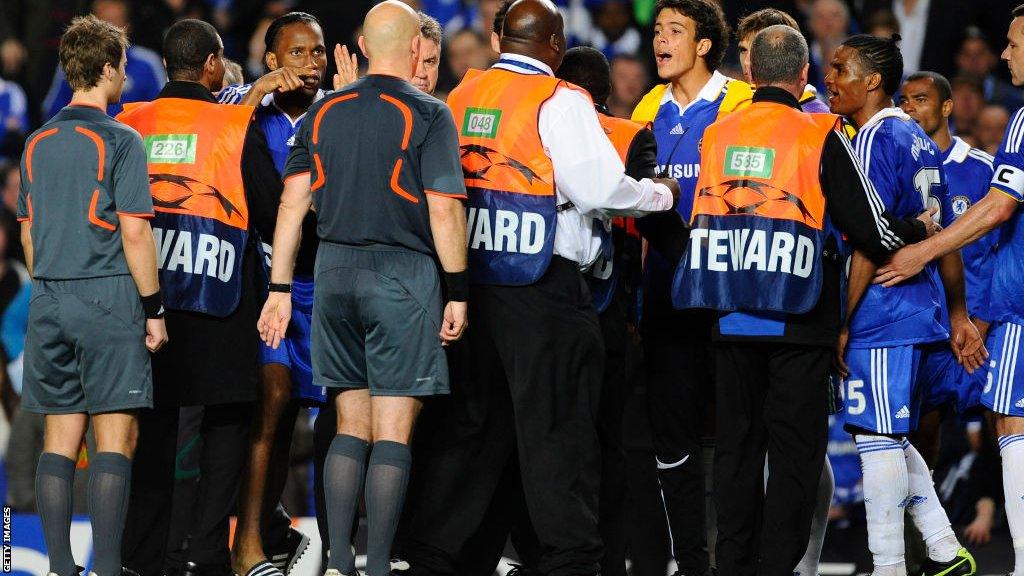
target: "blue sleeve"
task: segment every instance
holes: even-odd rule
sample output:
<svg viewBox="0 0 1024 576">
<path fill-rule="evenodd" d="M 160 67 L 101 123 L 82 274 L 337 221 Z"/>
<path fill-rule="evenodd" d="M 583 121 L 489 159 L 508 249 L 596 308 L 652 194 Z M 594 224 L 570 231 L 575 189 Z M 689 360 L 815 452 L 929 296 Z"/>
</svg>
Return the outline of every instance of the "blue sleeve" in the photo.
<svg viewBox="0 0 1024 576">
<path fill-rule="evenodd" d="M 17 121 L 20 126 L 18 131 L 26 135 L 30 130 L 29 118 L 27 112 L 27 102 L 25 94 L 20 86 L 11 82 L 9 86 L 10 94 L 10 114 Z"/>
<path fill-rule="evenodd" d="M 65 78 L 62 71 L 59 67 L 56 73 L 60 77 L 55 79 L 50 91 L 44 101 L 42 110 L 44 122 L 50 119 L 71 102 L 73 92 Z"/>
<path fill-rule="evenodd" d="M 221 90 L 217 95 L 218 102 L 224 104 L 238 104 L 248 92 L 251 88 L 251 84 L 247 84 L 239 85 L 237 84 L 228 86 Z"/>
<path fill-rule="evenodd" d="M 878 195 L 889 212 L 898 215 L 896 211 L 899 203 L 900 193 L 900 175 L 897 173 L 893 155 L 886 144 L 890 139 L 884 138 L 875 138 L 868 141 L 871 146 L 857 147 L 858 154 L 868 176 Z"/>
<path fill-rule="evenodd" d="M 32 284 L 29 282 L 24 284 L 4 312 L 0 321 L 0 339 L 9 360 L 14 360 L 23 352 L 27 327 L 28 310 L 31 293 Z"/>
<path fill-rule="evenodd" d="M 978 297 L 972 298 L 969 290 L 968 297 L 968 304 L 974 314 L 984 320 L 991 322 L 992 318 L 989 309 L 989 304 L 991 292 L 991 280 L 994 272 L 995 252 L 999 239 L 999 227 L 984 235 L 963 249 L 964 265 L 971 268 L 977 281 L 975 288 Z M 970 199 L 972 204 L 978 202 L 987 194 L 992 171 L 990 167 L 979 168 L 977 179 L 978 184 L 973 187 L 973 192 Z"/>
<path fill-rule="evenodd" d="M 1022 154 L 1021 145 L 1024 138 L 1024 108 L 1020 108 L 1014 115 L 1008 125 L 994 161 L 994 171 L 991 186 L 1009 195 L 1018 201 L 1024 201 L 1024 154 Z"/>
</svg>

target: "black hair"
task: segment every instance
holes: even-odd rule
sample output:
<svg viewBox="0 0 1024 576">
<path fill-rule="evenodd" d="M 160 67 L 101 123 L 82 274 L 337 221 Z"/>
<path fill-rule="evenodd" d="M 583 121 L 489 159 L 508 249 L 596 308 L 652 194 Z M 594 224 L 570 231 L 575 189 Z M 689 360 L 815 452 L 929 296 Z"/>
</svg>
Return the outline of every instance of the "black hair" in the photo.
<svg viewBox="0 0 1024 576">
<path fill-rule="evenodd" d="M 886 95 L 893 96 L 898 90 L 903 76 L 903 60 L 898 44 L 901 39 L 900 34 L 894 34 L 888 39 L 881 38 L 865 34 L 859 34 L 847 38 L 841 45 L 856 49 L 861 63 L 869 73 L 878 72 L 882 77 L 882 86 Z"/>
<path fill-rule="evenodd" d="M 655 7 L 655 20 L 662 10 L 670 9 L 674 10 L 694 21 L 696 25 L 696 40 L 709 39 L 713 45 L 703 58 L 709 71 L 713 71 L 720 67 L 729 44 L 730 29 L 722 9 L 715 0 L 657 0 Z"/>
<path fill-rule="evenodd" d="M 280 33 L 286 26 L 297 23 L 304 23 L 318 26 L 322 31 L 322 27 L 317 17 L 305 12 L 289 12 L 273 20 L 266 31 L 264 39 L 265 50 L 268 52 L 274 51 L 274 47 Z"/>
<path fill-rule="evenodd" d="M 163 54 L 169 79 L 174 80 L 198 80 L 207 58 L 212 54 L 217 55 L 222 48 L 219 36 L 215 28 L 207 22 L 195 19 L 184 19 L 173 24 L 166 32 L 163 44 Z"/>
<path fill-rule="evenodd" d="M 609 62 L 602 52 L 591 47 L 581 46 L 567 50 L 565 54 L 561 65 L 556 72 L 555 76 L 581 87 L 589 92 L 595 104 L 604 105 L 610 95 L 611 87 Z"/>
<path fill-rule="evenodd" d="M 1012 16 L 1015 17 L 1019 17 L 1024 16 L 1024 4 L 1021 4 L 1014 8 L 1012 12 Z"/>
<path fill-rule="evenodd" d="M 495 15 L 492 25 L 492 31 L 500 37 L 503 30 L 505 18 L 511 6 L 516 0 L 504 0 Z"/>
<path fill-rule="evenodd" d="M 930 79 L 935 87 L 938 93 L 940 103 L 952 99 L 952 89 L 949 80 L 944 76 L 938 73 L 930 71 L 919 71 L 907 77 L 906 82 L 921 80 Z"/>
</svg>

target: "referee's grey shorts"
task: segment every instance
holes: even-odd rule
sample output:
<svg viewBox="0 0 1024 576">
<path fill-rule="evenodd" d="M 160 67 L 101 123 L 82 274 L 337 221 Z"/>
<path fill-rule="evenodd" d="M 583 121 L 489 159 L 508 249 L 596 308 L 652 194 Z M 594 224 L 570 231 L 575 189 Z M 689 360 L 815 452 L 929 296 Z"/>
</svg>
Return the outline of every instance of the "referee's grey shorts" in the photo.
<svg viewBox="0 0 1024 576">
<path fill-rule="evenodd" d="M 436 263 L 427 255 L 403 249 L 378 246 L 368 248 L 321 242 L 318 249 L 315 273 L 311 349 L 314 385 L 346 389 L 368 388 L 372 396 L 424 396 L 449 393 L 447 362 L 439 338 L 442 309 L 440 281 Z"/>
<path fill-rule="evenodd" d="M 153 390 L 150 357 L 145 345 L 145 319 L 137 288 L 130 274 L 106 277 L 71 280 L 34 280 L 32 288 L 24 353 L 23 397 L 22 407 L 25 411 L 45 414 L 104 413 L 152 407 Z"/>
</svg>

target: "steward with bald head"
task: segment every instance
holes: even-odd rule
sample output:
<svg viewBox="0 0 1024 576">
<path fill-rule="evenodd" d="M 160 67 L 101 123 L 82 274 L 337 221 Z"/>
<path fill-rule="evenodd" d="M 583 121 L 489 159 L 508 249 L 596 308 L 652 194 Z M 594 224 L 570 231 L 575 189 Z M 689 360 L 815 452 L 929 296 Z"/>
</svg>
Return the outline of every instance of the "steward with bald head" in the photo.
<svg viewBox="0 0 1024 576">
<path fill-rule="evenodd" d="M 472 315 L 479 323 L 467 342 L 465 388 L 450 430 L 444 437 L 460 439 L 456 445 L 445 446 L 444 457 L 424 462 L 424 485 L 432 488 L 414 503 L 407 558 L 418 572 L 455 573 L 454 558 L 479 525 L 513 450 L 517 449 L 527 507 L 544 551 L 536 567 L 543 574 L 596 574 L 603 551 L 596 520 L 601 467 L 595 419 L 603 371 L 603 345 L 598 320 L 581 274 L 597 262 L 609 240 L 602 221 L 615 216 L 638 216 L 672 209 L 678 189 L 674 181 L 661 183 L 627 177 L 621 160 L 601 126 L 588 93 L 553 76 L 565 53 L 564 23 L 556 7 L 548 0 L 518 0 L 507 11 L 500 40 L 501 59 L 487 71 L 471 70 L 447 99 L 459 128 L 462 165 L 468 197 L 470 275 L 473 285 Z"/>
<path fill-rule="evenodd" d="M 459 339 L 466 324 L 467 294 L 465 215 L 461 200 L 465 198 L 455 126 L 448 108 L 408 83 L 418 64 L 421 38 L 419 16 L 403 3 L 388 0 L 368 11 L 358 45 L 369 61 L 368 74 L 311 106 L 288 160 L 274 240 L 270 293 L 258 326 L 268 345 L 278 346 L 291 318 L 289 294 L 303 216 L 315 204 L 320 242 L 315 269 L 311 351 L 314 383 L 334 390 L 338 427 L 323 469 L 331 552 L 327 573 L 336 576 L 356 574 L 350 541 L 352 524 L 363 485 L 369 521 L 367 573 L 373 576 L 389 575 L 390 550 L 408 479 L 412 428 L 424 396 L 448 393 L 448 369 L 442 346 Z M 437 262 L 443 267 L 448 303 L 444 306 Z"/>
<path fill-rule="evenodd" d="M 757 87 L 751 104 L 706 128 L 689 247 L 674 276 L 672 297 L 675 307 L 714 309 L 721 313 L 714 330 L 717 423 L 714 492 L 718 523 L 717 562 L 720 573 L 734 575 L 791 574 L 805 552 L 827 440 L 827 380 L 841 325 L 843 234 L 854 248 L 880 260 L 901 244 L 924 237 L 921 222 L 896 220 L 876 207 L 883 205 L 860 170 L 836 115 L 802 113 L 798 100 L 807 82 L 808 48 L 800 33 L 786 25 L 773 25 L 756 34 L 751 45 L 750 72 Z M 851 279 L 849 309 L 854 309 L 869 277 Z M 771 468 L 762 506 L 762 476 L 766 452 Z"/>
</svg>

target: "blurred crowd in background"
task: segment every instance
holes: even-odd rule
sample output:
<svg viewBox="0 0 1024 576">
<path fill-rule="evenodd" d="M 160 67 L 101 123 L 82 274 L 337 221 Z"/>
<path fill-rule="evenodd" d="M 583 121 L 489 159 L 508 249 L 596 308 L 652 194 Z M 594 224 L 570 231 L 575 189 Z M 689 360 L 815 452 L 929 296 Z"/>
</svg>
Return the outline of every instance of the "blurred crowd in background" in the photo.
<svg viewBox="0 0 1024 576">
<path fill-rule="evenodd" d="M 27 281 L 14 211 L 20 182 L 18 164 L 26 136 L 70 102 L 71 92 L 56 61 L 59 37 L 75 15 L 89 13 L 128 29 L 131 38 L 123 103 L 153 99 L 167 80 L 159 51 L 164 30 L 181 18 L 198 18 L 214 23 L 224 40 L 226 56 L 239 65 L 225 84 L 248 82 L 263 74 L 264 34 L 272 19 L 294 9 L 316 15 L 322 23 L 329 48 L 340 42 L 355 52 L 360 22 L 375 0 L 0 0 L 0 343 L 0 360 L 8 365 L 7 373 L 0 372 L 0 401 L 5 423 L 35 417 L 17 411 L 22 350 L 28 305 Z M 1005 46 L 1006 20 L 1013 3 L 1002 0 L 917 0 L 908 12 L 902 0 L 720 0 L 731 23 L 759 8 L 776 7 L 795 16 L 811 48 L 810 80 L 822 95 L 832 52 L 849 35 L 862 32 L 887 37 L 899 32 L 906 76 L 919 70 L 937 71 L 951 79 L 954 100 L 953 133 L 994 155 L 1012 112 L 1024 104 L 1024 92 L 1009 83 L 1007 69 L 998 61 Z M 569 44 L 598 47 L 611 61 L 612 92 L 607 104 L 613 115 L 628 118 L 638 101 L 657 80 L 651 47 L 654 0 L 554 0 L 563 10 Z M 954 522 L 968 527 L 968 541 L 984 543 L 1000 520 L 999 464 L 987 424 L 961 425 L 949 418 L 944 435 L 936 483 Z M 442 99 L 470 68 L 486 68 L 498 58 L 490 44 L 491 25 L 502 0 L 402 0 L 440 20 L 445 34 L 437 96 Z M 33 512 L 32 475 L 41 445 L 42 418 L 16 426 L 0 426 L 0 451 L 6 463 L 6 482 L 0 467 L 0 493 L 15 511 Z M 838 483 L 833 518 L 842 523 L 858 516 L 860 462 L 850 436 L 836 428 L 829 448 Z M 308 514 L 309 422 L 300 422 L 292 454 L 296 472 L 284 501 L 292 513 Z M 734 41 L 721 72 L 742 79 Z M 633 439 L 638 458 L 649 457 L 649 440 L 642 431 Z M 659 513 L 659 502 L 633 502 L 636 514 Z M 188 454 L 182 456 L 178 479 L 189 478 Z M 643 394 L 637 375 L 634 394 Z M 333 61 L 325 78 L 333 76 Z"/>
</svg>

